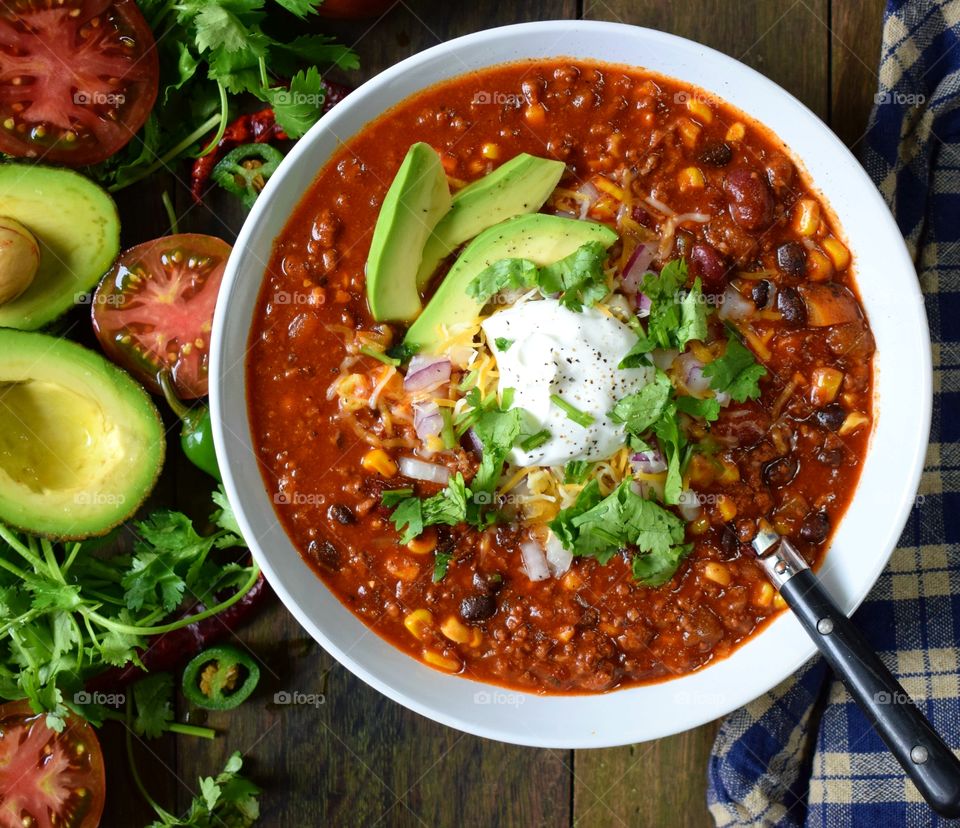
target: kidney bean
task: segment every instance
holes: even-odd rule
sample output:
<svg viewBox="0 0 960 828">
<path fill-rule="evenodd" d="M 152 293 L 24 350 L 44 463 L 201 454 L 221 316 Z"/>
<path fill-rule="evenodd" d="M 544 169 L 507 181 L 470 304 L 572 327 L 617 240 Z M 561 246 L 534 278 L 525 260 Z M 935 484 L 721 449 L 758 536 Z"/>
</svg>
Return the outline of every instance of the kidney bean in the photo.
<svg viewBox="0 0 960 828">
<path fill-rule="evenodd" d="M 777 258 L 777 265 L 779 270 L 790 275 L 799 276 L 803 274 L 805 270 L 806 260 L 806 250 L 803 245 L 794 241 L 783 243 L 778 247 L 776 252 Z"/>
<path fill-rule="evenodd" d="M 701 277 L 705 293 L 720 293 L 726 285 L 726 276 L 729 266 L 725 258 L 711 245 L 701 242 L 693 245 L 689 253 L 689 264 L 692 275 Z"/>
<path fill-rule="evenodd" d="M 800 537 L 808 542 L 816 544 L 820 544 L 824 542 L 829 534 L 831 526 L 829 517 L 826 512 L 820 511 L 818 512 L 812 512 L 805 517 L 800 529 Z"/>
<path fill-rule="evenodd" d="M 743 167 L 737 167 L 726 174 L 723 184 L 724 191 L 730 199 L 729 210 L 731 216 L 740 227 L 750 231 L 764 230 L 772 223 L 774 216 L 774 200 L 767 181 L 758 171 Z"/>
<path fill-rule="evenodd" d="M 723 167 L 730 163 L 732 159 L 732 149 L 725 143 L 721 142 L 708 145 L 700 154 L 698 157 L 699 162 L 705 164 L 716 167 Z"/>
<path fill-rule="evenodd" d="M 763 480 L 770 486 L 774 488 L 780 488 L 791 482 L 797 474 L 799 467 L 798 461 L 793 457 L 780 457 L 764 465 L 762 472 Z"/>
<path fill-rule="evenodd" d="M 777 309 L 781 314 L 785 322 L 796 325 L 801 326 L 806 323 L 806 306 L 798 291 L 793 288 L 784 286 L 779 289 L 777 296 Z"/>
<path fill-rule="evenodd" d="M 781 195 L 788 189 L 792 182 L 794 173 L 793 163 L 784 155 L 780 153 L 773 153 L 767 159 L 765 166 L 766 175 L 770 186 L 777 195 Z"/>
<path fill-rule="evenodd" d="M 846 418 L 846 413 L 842 406 L 836 403 L 832 403 L 817 411 L 814 416 L 821 427 L 833 432 L 839 430 Z"/>
<path fill-rule="evenodd" d="M 463 598 L 460 605 L 460 615 L 465 621 L 472 622 L 482 622 L 492 617 L 496 612 L 497 608 L 495 599 L 490 594 L 476 594 Z"/>
</svg>

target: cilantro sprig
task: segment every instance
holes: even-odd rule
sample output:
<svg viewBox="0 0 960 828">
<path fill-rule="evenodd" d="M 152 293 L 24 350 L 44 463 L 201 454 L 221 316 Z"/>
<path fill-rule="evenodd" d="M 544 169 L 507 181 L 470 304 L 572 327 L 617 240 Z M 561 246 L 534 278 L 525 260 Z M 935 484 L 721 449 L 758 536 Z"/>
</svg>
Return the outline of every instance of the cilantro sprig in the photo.
<svg viewBox="0 0 960 828">
<path fill-rule="evenodd" d="M 606 497 L 602 495 L 597 480 L 590 480 L 570 507 L 561 511 L 549 525 L 563 545 L 576 556 L 592 557 L 604 565 L 624 547 L 632 552 L 632 570 L 635 580 L 646 586 L 655 587 L 664 584 L 672 577 L 682 560 L 690 551 L 691 545 L 684 543 L 685 525 L 681 519 L 653 501 L 643 498 L 633 490 L 631 481 L 625 481 Z"/>
<path fill-rule="evenodd" d="M 498 260 L 482 271 L 467 287 L 468 296 L 484 303 L 497 293 L 509 289 L 538 288 L 543 296 L 560 295 L 560 305 L 578 313 L 585 306 L 594 305 L 606 296 L 609 291 L 603 266 L 607 256 L 606 249 L 600 242 L 592 241 L 586 243 L 569 255 L 552 264 L 542 267 L 527 259 L 513 258 Z"/>
<path fill-rule="evenodd" d="M 711 388 L 717 391 L 728 393 L 734 401 L 743 402 L 748 399 L 754 399 L 760 396 L 759 380 L 768 374 L 766 369 L 756 361 L 752 352 L 741 342 L 739 334 L 734 327 L 727 325 L 728 339 L 724 355 L 704 367 L 703 373 L 710 381 Z"/>
</svg>

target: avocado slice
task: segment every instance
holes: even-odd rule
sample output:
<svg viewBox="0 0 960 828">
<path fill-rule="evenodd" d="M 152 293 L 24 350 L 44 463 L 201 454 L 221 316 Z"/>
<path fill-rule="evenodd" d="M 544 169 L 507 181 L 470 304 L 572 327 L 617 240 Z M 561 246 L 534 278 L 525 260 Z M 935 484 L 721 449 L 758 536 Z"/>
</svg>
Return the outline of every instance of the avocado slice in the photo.
<svg viewBox="0 0 960 828">
<path fill-rule="evenodd" d="M 451 198 L 445 173 L 438 155 L 430 145 L 420 142 L 411 146 L 386 195 L 377 220 L 366 265 L 367 294 L 372 316 L 379 321 L 407 321 L 416 317 L 422 309 L 416 278 L 426 240 L 437 223 L 450 207 Z"/>
<path fill-rule="evenodd" d="M 436 345 L 441 323 L 448 326 L 473 320 L 479 315 L 483 306 L 467 294 L 466 287 L 482 271 L 496 261 L 507 258 L 525 258 L 542 267 L 569 255 L 590 241 L 598 241 L 608 248 L 619 238 L 614 231 L 602 224 L 550 215 L 535 213 L 516 217 L 492 226 L 475 237 L 457 259 L 424 310 L 407 332 L 404 344 L 415 349 L 428 351 Z"/>
<path fill-rule="evenodd" d="M 19 297 L 0 305 L 0 327 L 34 330 L 56 319 L 87 293 L 111 266 L 119 251 L 120 222 L 114 201 L 103 189 L 73 170 L 13 163 L 0 164 L 0 217 L 9 217 L 21 223 L 33 234 L 40 246 L 39 268 L 30 286 Z"/>
<path fill-rule="evenodd" d="M 161 419 L 150 397 L 131 377 L 96 353 L 72 342 L 43 334 L 0 329 L 0 521 L 36 534 L 62 538 L 79 538 L 104 534 L 135 512 L 152 489 L 162 467 L 165 450 L 165 435 Z"/>
<path fill-rule="evenodd" d="M 417 290 L 424 291 L 441 261 L 462 244 L 493 225 L 519 215 L 537 212 L 556 187 L 566 167 L 563 162 L 522 153 L 488 174 L 463 188 L 454 195 L 449 211 L 437 224 L 427 240 L 417 275 Z"/>
</svg>

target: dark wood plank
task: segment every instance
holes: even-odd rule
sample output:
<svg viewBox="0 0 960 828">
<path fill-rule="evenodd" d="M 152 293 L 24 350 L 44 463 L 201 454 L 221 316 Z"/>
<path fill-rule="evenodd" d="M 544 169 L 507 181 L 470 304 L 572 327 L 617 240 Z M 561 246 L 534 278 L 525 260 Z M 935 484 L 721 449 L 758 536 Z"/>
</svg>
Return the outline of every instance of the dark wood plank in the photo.
<svg viewBox="0 0 960 828">
<path fill-rule="evenodd" d="M 831 76 L 830 125 L 846 144 L 855 150 L 865 133 L 869 113 L 877 90 L 879 57 L 882 34 L 884 0 L 857 0 L 853 2 L 831 3 Z"/>
<path fill-rule="evenodd" d="M 215 773 L 234 749 L 248 756 L 250 774 L 263 788 L 264 825 L 277 828 L 311 825 L 492 825 L 555 826 L 571 823 L 572 752 L 534 751 L 475 738 L 435 724 L 395 704 L 359 681 L 321 650 L 278 603 L 242 632 L 241 639 L 262 661 L 261 685 L 253 699 L 235 712 L 210 714 L 208 723 L 222 732 L 215 742 L 179 740 L 177 775 L 190 785 L 181 788 L 179 808 L 184 809 L 197 776 Z M 363 72 L 343 79 L 354 84 L 422 49 L 468 32 L 523 20 L 574 16 L 575 0 L 544 0 L 510 3 L 487 0 L 455 9 L 436 0 L 398 4 L 379 22 L 322 23 L 322 29 L 355 46 L 361 57 Z M 182 192 L 177 195 L 185 229 L 230 236 L 228 228 L 237 226 L 237 215 L 220 199 L 203 208 L 192 208 Z M 275 694 L 285 692 L 313 698 L 314 703 L 276 704 Z"/>
<path fill-rule="evenodd" d="M 824 118 L 828 113 L 829 89 L 828 0 L 806 0 L 788 5 L 777 0 L 750 0 L 733 4 L 726 0 L 584 0 L 584 17 L 642 25 L 691 38 L 739 59 L 776 81 Z M 706 765 L 717 727 L 716 723 L 652 743 L 598 751 L 577 751 L 575 757 L 574 821 L 583 826 L 655 825 L 662 826 L 685 826 L 713 825 L 705 803 Z"/>
</svg>

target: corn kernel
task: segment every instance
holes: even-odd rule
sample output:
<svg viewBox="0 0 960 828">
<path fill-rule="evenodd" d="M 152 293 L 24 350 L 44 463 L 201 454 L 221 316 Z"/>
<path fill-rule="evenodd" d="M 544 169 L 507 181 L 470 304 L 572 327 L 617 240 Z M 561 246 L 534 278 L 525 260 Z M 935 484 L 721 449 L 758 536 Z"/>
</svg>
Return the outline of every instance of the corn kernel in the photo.
<svg viewBox="0 0 960 828">
<path fill-rule="evenodd" d="M 677 127 L 683 142 L 688 148 L 694 148 L 698 142 L 701 131 L 701 127 L 688 119 L 683 118 L 678 121 Z"/>
<path fill-rule="evenodd" d="M 496 160 L 500 158 L 501 152 L 499 145 L 488 142 L 482 145 L 481 150 L 481 155 L 485 158 L 491 160 Z"/>
<path fill-rule="evenodd" d="M 706 125 L 713 121 L 713 111 L 707 103 L 694 96 L 690 96 L 687 101 L 687 106 L 688 110 L 697 120 Z"/>
<path fill-rule="evenodd" d="M 539 103 L 535 103 L 527 106 L 524 112 L 524 116 L 527 123 L 533 127 L 542 127 L 546 122 L 546 111 L 543 105 Z"/>
<path fill-rule="evenodd" d="M 818 407 L 826 405 L 835 401 L 845 374 L 840 371 L 829 367 L 817 367 L 812 373 L 811 402 Z"/>
<path fill-rule="evenodd" d="M 768 607 L 772 604 L 774 597 L 774 588 L 770 583 L 766 582 L 758 583 L 754 591 L 753 602 L 756 606 L 764 607 Z"/>
<path fill-rule="evenodd" d="M 845 436 L 854 432 L 863 426 L 869 423 L 869 418 L 865 415 L 859 412 L 850 412 L 838 431 L 838 435 Z"/>
<path fill-rule="evenodd" d="M 794 229 L 802 236 L 811 237 L 815 234 L 820 224 L 820 206 L 818 202 L 812 199 L 802 199 L 798 202 L 794 211 L 793 222 Z"/>
<path fill-rule="evenodd" d="M 731 581 L 731 576 L 728 568 L 721 563 L 710 561 L 705 564 L 703 568 L 703 573 L 705 577 L 721 586 L 728 586 Z"/>
<path fill-rule="evenodd" d="M 418 555 L 425 555 L 433 552 L 437 545 L 437 534 L 435 529 L 428 527 L 421 534 L 414 538 L 406 545 L 408 550 L 412 553 Z"/>
<path fill-rule="evenodd" d="M 613 132 L 608 138 L 606 144 L 606 149 L 609 154 L 618 158 L 622 158 L 624 154 L 624 144 L 625 136 L 620 132 Z"/>
<path fill-rule="evenodd" d="M 398 466 L 390 457 L 386 452 L 381 449 L 373 449 L 365 454 L 361 461 L 361 465 L 365 470 L 377 473 L 386 478 L 390 478 L 396 475 L 398 471 Z"/>
<path fill-rule="evenodd" d="M 449 639 L 457 643 L 464 644 L 470 640 L 471 636 L 471 630 L 462 623 L 454 616 L 449 616 L 440 626 L 441 632 Z"/>
<path fill-rule="evenodd" d="M 458 160 L 455 156 L 445 153 L 441 157 L 441 163 L 447 175 L 451 175 L 456 171 L 458 164 Z"/>
<path fill-rule="evenodd" d="M 833 237 L 828 237 L 820 244 L 831 260 L 834 266 L 838 271 L 842 271 L 849 265 L 850 259 L 850 253 L 846 246 Z"/>
<path fill-rule="evenodd" d="M 700 170 L 696 167 L 691 166 L 680 171 L 677 176 L 678 185 L 681 192 L 685 192 L 692 189 L 702 189 L 705 184 L 704 176 Z"/>
<path fill-rule="evenodd" d="M 583 583 L 581 578 L 575 571 L 571 569 L 564 576 L 561 583 L 564 588 L 570 591 L 576 591 Z"/>
<path fill-rule="evenodd" d="M 773 605 L 776 610 L 782 610 L 786 608 L 787 604 L 784 598 L 778 592 L 773 599 Z"/>
<path fill-rule="evenodd" d="M 389 572 L 395 577 L 404 582 L 408 583 L 416 580 L 420 570 L 419 566 L 414 563 L 392 558 L 387 562 L 386 567 Z"/>
<path fill-rule="evenodd" d="M 702 535 L 709 529 L 710 525 L 709 520 L 705 515 L 701 515 L 688 525 L 688 528 L 691 533 L 695 535 Z"/>
<path fill-rule="evenodd" d="M 403 622 L 407 630 L 418 640 L 423 640 L 425 629 L 431 625 L 433 619 L 432 615 L 428 610 L 421 608 L 414 611 L 407 615 Z"/>
<path fill-rule="evenodd" d="M 733 462 L 725 460 L 720 461 L 723 466 L 723 470 L 719 477 L 719 482 L 723 484 L 727 484 L 739 481 L 740 479 L 740 474 L 739 467 Z"/>
<path fill-rule="evenodd" d="M 567 643 L 571 640 L 573 636 L 575 631 L 573 627 L 568 626 L 563 629 L 557 634 L 557 639 L 563 643 Z"/>
<path fill-rule="evenodd" d="M 702 488 L 711 485 L 716 478 L 717 472 L 717 465 L 712 459 L 703 454 L 697 453 L 692 456 L 688 465 L 689 483 L 696 488 Z"/>
<path fill-rule="evenodd" d="M 429 650 L 424 650 L 423 655 L 424 661 L 433 666 L 449 672 L 456 672 L 461 669 L 461 665 L 459 661 L 445 657 L 442 655 Z"/>
<path fill-rule="evenodd" d="M 813 250 L 809 252 L 806 263 L 806 273 L 809 280 L 815 282 L 821 282 L 829 280 L 833 274 L 834 268 L 832 261 L 825 255 L 818 250 Z"/>
<path fill-rule="evenodd" d="M 733 142 L 740 141 L 745 137 L 745 127 L 741 122 L 736 122 L 729 127 L 725 136 L 725 140 Z"/>
<path fill-rule="evenodd" d="M 696 358 L 698 360 L 703 363 L 709 363 L 715 360 L 715 354 L 704 344 L 697 340 L 692 340 L 688 345 L 690 350 Z"/>
<path fill-rule="evenodd" d="M 479 646 L 483 641 L 483 635 L 481 631 L 477 628 L 473 628 L 470 632 L 470 636 L 469 647 L 475 648 Z"/>
<path fill-rule="evenodd" d="M 728 522 L 734 519 L 737 514 L 737 508 L 732 499 L 725 495 L 719 495 L 717 499 L 717 505 L 718 511 L 724 521 Z"/>
</svg>

